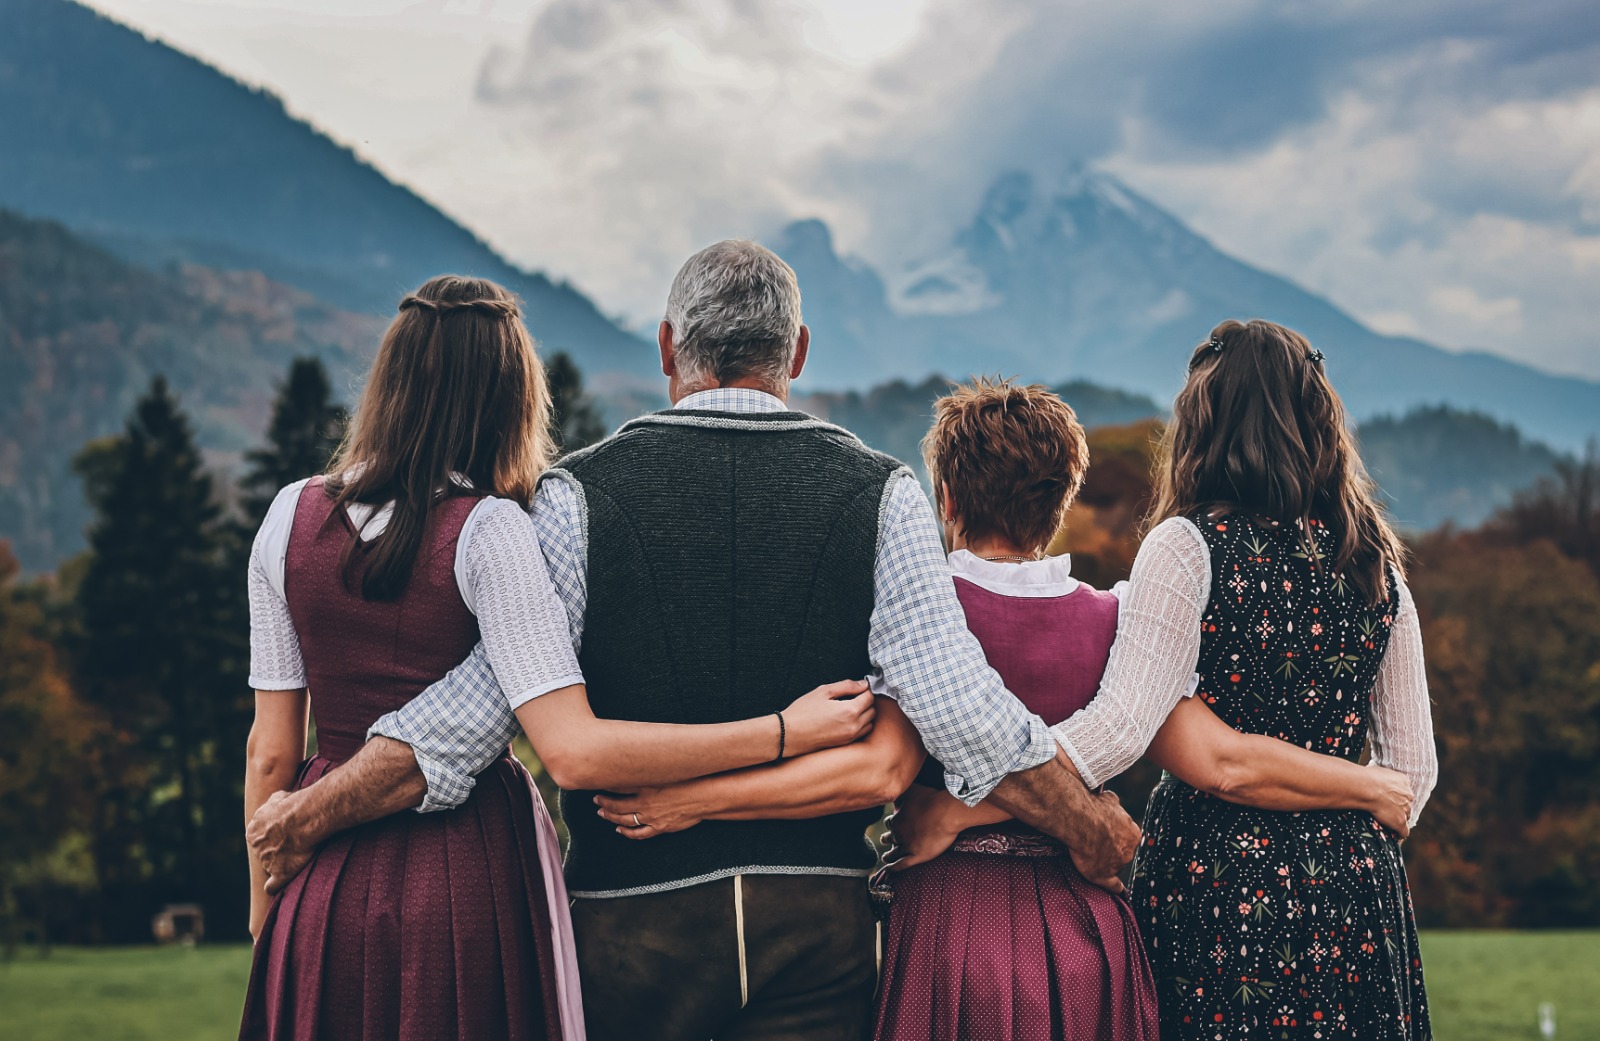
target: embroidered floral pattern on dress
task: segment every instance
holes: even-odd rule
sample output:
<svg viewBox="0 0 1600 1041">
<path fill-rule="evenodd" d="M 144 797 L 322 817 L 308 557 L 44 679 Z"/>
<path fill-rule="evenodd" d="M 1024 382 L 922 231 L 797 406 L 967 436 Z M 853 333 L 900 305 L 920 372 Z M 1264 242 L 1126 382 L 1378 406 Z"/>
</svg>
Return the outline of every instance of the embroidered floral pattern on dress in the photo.
<svg viewBox="0 0 1600 1041">
<path fill-rule="evenodd" d="M 953 852 L 1028 857 L 1058 857 L 1066 855 L 1066 848 L 1059 843 L 1042 834 L 1017 831 L 995 831 L 979 832 L 969 831 L 962 834 L 951 846 Z"/>
<path fill-rule="evenodd" d="M 1164 1039 L 1365 1039 L 1423 1041 L 1431 1037 L 1414 916 L 1398 841 L 1367 813 L 1353 811 L 1273 812 L 1223 802 L 1167 777 L 1152 794 L 1134 877 L 1134 905 L 1157 981 Z M 1374 697 L 1399 610 L 1413 610 L 1401 584 L 1392 582 L 1390 602 L 1370 607 L 1343 576 L 1330 572 L 1332 538 L 1319 524 L 1306 540 L 1299 529 L 1232 516 L 1217 518 L 1193 517 L 1211 553 L 1211 598 L 1200 621 L 1199 694 L 1230 725 L 1353 761 L 1360 757 L 1374 714 Z M 1431 775 L 1421 768 L 1419 779 L 1431 788 Z"/>
</svg>

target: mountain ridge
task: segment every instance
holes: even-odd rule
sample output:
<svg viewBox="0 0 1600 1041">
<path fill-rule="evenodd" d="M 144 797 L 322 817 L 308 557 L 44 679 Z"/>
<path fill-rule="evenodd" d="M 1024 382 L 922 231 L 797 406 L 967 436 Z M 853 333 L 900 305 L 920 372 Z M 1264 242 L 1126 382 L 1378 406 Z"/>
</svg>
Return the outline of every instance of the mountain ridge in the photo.
<svg viewBox="0 0 1600 1041">
<path fill-rule="evenodd" d="M 1546 372 L 1487 352 L 1451 352 L 1414 338 L 1386 336 L 1369 329 L 1330 300 L 1224 252 L 1109 174 L 1071 167 L 1054 186 L 1022 171 L 1002 174 L 982 197 L 972 219 L 955 232 L 946 251 L 917 260 L 886 276 L 864 261 L 839 255 L 827 225 L 815 219 L 790 222 L 773 237 L 775 247 L 797 270 L 815 339 L 810 379 L 821 387 L 852 386 L 937 373 L 1000 372 L 1048 382 L 1085 378 L 1168 401 L 1182 384 L 1189 350 L 1222 318 L 1267 317 L 1305 333 L 1326 354 L 1328 370 L 1358 420 L 1444 402 L 1514 423 L 1529 435 L 1570 450 L 1600 431 L 1600 383 Z"/>
<path fill-rule="evenodd" d="M 195 423 L 196 436 L 211 464 L 226 467 L 256 442 L 269 416 L 274 390 L 294 357 L 313 355 L 327 363 L 337 387 L 351 389 L 364 372 L 384 326 L 381 318 L 341 311 L 298 289 L 250 272 L 219 272 L 191 265 L 163 272 L 147 271 L 79 238 L 58 222 L 30 220 L 0 209 L 0 370 L 7 377 L 0 381 L 0 536 L 11 540 L 25 568 L 46 569 L 81 549 L 88 510 L 71 460 L 87 443 L 119 431 L 130 408 L 155 375 L 165 376 Z"/>
<path fill-rule="evenodd" d="M 514 267 L 465 227 L 310 124 L 291 115 L 275 96 L 70 0 L 0 0 L 0 139 L 24 144 L 0 151 L 0 207 L 61 223 L 129 260 L 151 268 L 186 261 L 213 268 L 258 270 L 349 311 L 389 314 L 401 295 L 432 275 L 452 271 L 500 280 L 523 297 L 532 330 L 553 348 L 567 350 L 587 369 L 650 371 L 649 345 L 614 323 L 572 285 Z"/>
</svg>

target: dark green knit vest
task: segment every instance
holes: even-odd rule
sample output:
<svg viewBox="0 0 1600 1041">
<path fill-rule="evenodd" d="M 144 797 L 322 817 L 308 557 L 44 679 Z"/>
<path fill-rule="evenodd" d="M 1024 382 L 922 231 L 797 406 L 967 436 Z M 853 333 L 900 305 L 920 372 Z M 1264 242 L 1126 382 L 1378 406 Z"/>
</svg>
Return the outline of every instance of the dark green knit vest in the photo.
<svg viewBox="0 0 1600 1041">
<path fill-rule="evenodd" d="M 634 420 L 612 437 L 563 461 L 560 467 L 581 485 L 587 515 L 587 601 L 580 659 L 593 711 L 600 717 L 672 723 L 717 723 L 774 713 L 816 685 L 865 676 L 879 519 L 888 479 L 902 464 L 869 450 L 846 432 L 799 413 L 738 414 L 677 410 Z M 874 861 L 863 832 L 878 816 L 875 810 L 797 821 L 705 822 L 688 830 L 642 841 L 624 839 L 595 814 L 591 791 L 564 793 L 562 806 L 571 837 L 566 880 L 575 894 L 616 894 L 672 888 L 741 872 L 867 873 Z"/>
</svg>

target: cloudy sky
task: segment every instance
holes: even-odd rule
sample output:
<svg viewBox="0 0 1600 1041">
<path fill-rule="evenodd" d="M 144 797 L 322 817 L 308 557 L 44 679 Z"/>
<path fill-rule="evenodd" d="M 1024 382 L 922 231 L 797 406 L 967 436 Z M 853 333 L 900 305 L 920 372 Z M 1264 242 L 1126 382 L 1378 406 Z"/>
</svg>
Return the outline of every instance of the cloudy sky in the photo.
<svg viewBox="0 0 1600 1041">
<path fill-rule="evenodd" d="M 1050 174 L 1079 159 L 1112 171 L 1231 253 L 1321 292 L 1379 329 L 1512 355 L 1552 370 L 1600 378 L 1600 7 L 1591 0 L 1277 0 L 1124 0 L 1114 3 L 961 0 L 92 0 L 93 6 L 276 93 L 294 110 L 460 219 L 516 261 L 572 279 L 610 311 L 636 321 L 654 319 L 675 265 L 694 247 L 727 234 L 765 235 L 798 215 L 827 218 L 843 247 L 892 272 L 937 248 L 973 214 L 984 187 L 1007 168 Z"/>
</svg>

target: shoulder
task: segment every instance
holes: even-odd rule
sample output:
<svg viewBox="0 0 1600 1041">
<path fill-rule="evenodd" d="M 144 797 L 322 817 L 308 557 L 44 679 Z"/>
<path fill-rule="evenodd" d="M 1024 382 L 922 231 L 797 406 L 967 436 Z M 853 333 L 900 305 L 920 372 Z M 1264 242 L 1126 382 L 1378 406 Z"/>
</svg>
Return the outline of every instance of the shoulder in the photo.
<svg viewBox="0 0 1600 1041">
<path fill-rule="evenodd" d="M 257 544 L 281 542 L 286 545 L 298 508 L 301 495 L 305 488 L 314 482 L 320 487 L 322 481 L 320 477 L 303 479 L 286 486 L 277 492 L 263 519 L 257 534 Z"/>
<path fill-rule="evenodd" d="M 1202 531 L 1201 523 L 1210 523 L 1190 517 L 1172 517 L 1164 520 L 1151 529 L 1141 544 L 1139 555 L 1153 554 L 1174 555 L 1185 558 L 1199 556 L 1209 559 L 1209 537 Z"/>
<path fill-rule="evenodd" d="M 513 500 L 495 496 L 484 496 L 473 503 L 463 525 L 461 536 L 463 542 L 485 537 L 492 538 L 521 531 L 525 527 L 531 527 L 527 511 L 524 506 Z"/>
<path fill-rule="evenodd" d="M 1209 591 L 1212 571 L 1212 549 L 1198 526 L 1190 518 L 1176 517 L 1163 521 L 1151 530 L 1142 543 L 1134 562 L 1131 583 L 1133 587 L 1157 585 L 1172 589 L 1196 589 L 1203 595 Z"/>
<path fill-rule="evenodd" d="M 934 519 L 931 504 L 914 472 L 908 467 L 898 465 L 886 475 L 879 501 L 880 524 L 902 523 L 913 519 L 919 523 L 925 518 Z"/>
<path fill-rule="evenodd" d="M 562 455 L 540 478 L 541 485 L 550 480 L 564 478 L 570 480 L 574 479 L 574 475 L 603 459 L 630 445 L 637 446 L 647 439 L 646 428 L 626 426 L 584 448 Z"/>
<path fill-rule="evenodd" d="M 1121 598 L 1117 590 L 1103 590 L 1086 583 L 1080 582 L 1073 595 L 1081 600 L 1085 605 L 1104 610 L 1109 609 L 1114 615 L 1117 610 Z M 1126 583 L 1117 583 L 1118 587 L 1126 586 Z"/>
<path fill-rule="evenodd" d="M 469 569 L 488 561 L 502 561 L 540 550 L 537 532 L 529 515 L 522 505 L 510 499 L 488 496 L 477 501 L 462 525 L 456 547 L 457 569 Z"/>
<path fill-rule="evenodd" d="M 309 487 L 319 490 L 323 487 L 323 479 L 319 476 L 299 480 L 281 488 L 275 496 L 267 514 L 268 519 L 288 513 L 292 515 L 296 509 L 304 491 Z"/>
</svg>

